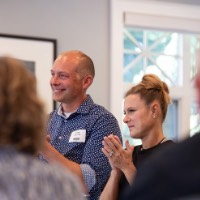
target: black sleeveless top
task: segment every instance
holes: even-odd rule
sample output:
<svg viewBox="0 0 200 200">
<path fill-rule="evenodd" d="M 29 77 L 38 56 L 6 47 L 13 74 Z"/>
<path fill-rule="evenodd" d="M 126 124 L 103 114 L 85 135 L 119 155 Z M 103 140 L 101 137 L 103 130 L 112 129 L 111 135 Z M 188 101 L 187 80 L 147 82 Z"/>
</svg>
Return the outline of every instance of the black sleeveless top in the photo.
<svg viewBox="0 0 200 200">
<path fill-rule="evenodd" d="M 137 170 L 143 162 L 150 156 L 154 153 L 158 151 L 165 146 L 167 146 L 171 144 L 176 144 L 171 140 L 166 140 L 168 141 L 159 144 L 150 148 L 146 149 L 142 149 L 142 145 L 135 146 L 134 149 L 132 156 L 132 160 Z M 120 181 L 119 189 L 118 193 L 119 191 L 118 200 L 120 196 L 125 188 L 129 186 L 129 184 L 124 174 L 123 174 Z"/>
</svg>

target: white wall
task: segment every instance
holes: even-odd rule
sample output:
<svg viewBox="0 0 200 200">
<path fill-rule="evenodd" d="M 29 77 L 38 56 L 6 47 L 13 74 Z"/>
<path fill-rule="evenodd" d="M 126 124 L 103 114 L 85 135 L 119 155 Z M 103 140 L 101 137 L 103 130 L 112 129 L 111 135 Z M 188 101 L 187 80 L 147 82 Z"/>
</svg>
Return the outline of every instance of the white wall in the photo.
<svg viewBox="0 0 200 200">
<path fill-rule="evenodd" d="M 195 5 L 200 5 L 200 1 L 198 0 L 154 0 L 157 1 L 165 1 L 173 3 L 181 3 Z"/>
<path fill-rule="evenodd" d="M 110 39 L 109 30 L 110 0 L 0 0 L 0 33 L 9 34 L 25 35 L 35 37 L 44 37 L 57 39 L 58 48 L 57 49 L 57 53 L 67 50 L 74 49 L 82 50 L 92 58 L 96 67 L 96 77 L 93 85 L 89 91 L 95 101 L 109 109 L 110 88 L 109 84 L 110 82 L 109 78 L 110 70 L 109 62 L 110 54 L 109 37 Z M 183 1 L 186 2 L 197 2 L 194 0 Z M 45 53 L 40 56 L 45 56 Z"/>
<path fill-rule="evenodd" d="M 95 101 L 100 104 L 108 108 L 109 108 L 109 0 L 30 0 L 0 0 L 0 33 L 9 34 L 25 35 L 34 37 L 57 38 L 57 53 L 67 50 L 73 49 L 77 49 L 81 50 L 90 56 L 93 60 L 96 67 L 96 76 L 93 85 L 89 91 Z M 45 56 L 45 53 L 40 56 Z"/>
</svg>

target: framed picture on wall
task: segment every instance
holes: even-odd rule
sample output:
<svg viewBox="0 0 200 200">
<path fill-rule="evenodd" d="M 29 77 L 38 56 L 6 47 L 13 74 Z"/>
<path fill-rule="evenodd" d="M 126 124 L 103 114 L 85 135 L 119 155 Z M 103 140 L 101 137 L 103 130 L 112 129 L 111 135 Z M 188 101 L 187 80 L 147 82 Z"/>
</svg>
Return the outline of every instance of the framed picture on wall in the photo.
<svg viewBox="0 0 200 200">
<path fill-rule="evenodd" d="M 37 80 L 37 87 L 38 93 L 45 104 L 48 113 L 52 111 L 55 107 L 55 103 L 52 99 L 52 93 L 51 88 L 49 82 L 51 74 L 50 73 L 50 69 L 54 60 L 56 56 L 56 51 L 57 43 L 56 39 L 34 37 L 15 35 L 4 34 L 0 34 L 0 56 L 11 56 L 21 60 L 25 63 L 27 68 L 32 71 L 35 75 Z"/>
</svg>

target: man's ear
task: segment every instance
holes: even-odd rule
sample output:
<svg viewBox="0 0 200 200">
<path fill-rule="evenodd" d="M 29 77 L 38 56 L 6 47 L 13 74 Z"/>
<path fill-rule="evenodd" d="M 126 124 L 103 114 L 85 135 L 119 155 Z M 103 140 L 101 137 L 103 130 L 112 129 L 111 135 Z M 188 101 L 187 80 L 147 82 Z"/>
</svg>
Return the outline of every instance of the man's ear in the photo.
<svg viewBox="0 0 200 200">
<path fill-rule="evenodd" d="M 85 89 L 89 88 L 93 81 L 93 77 L 91 75 L 87 75 L 85 76 L 83 82 L 84 80 L 83 85 L 84 90 Z"/>
</svg>

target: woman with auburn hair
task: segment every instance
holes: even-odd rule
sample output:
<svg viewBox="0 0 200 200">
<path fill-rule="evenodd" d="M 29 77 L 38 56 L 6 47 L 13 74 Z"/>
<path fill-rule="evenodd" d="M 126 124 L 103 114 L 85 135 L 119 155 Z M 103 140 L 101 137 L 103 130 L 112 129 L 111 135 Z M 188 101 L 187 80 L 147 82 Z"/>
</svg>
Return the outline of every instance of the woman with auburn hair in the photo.
<svg viewBox="0 0 200 200">
<path fill-rule="evenodd" d="M 0 127 L 0 147 L 9 145 L 13 146 L 17 150 L 34 155 L 38 152 L 45 138 L 45 132 L 44 128 L 45 120 L 45 114 L 43 105 L 36 93 L 36 82 L 35 78 L 32 73 L 25 69 L 25 68 L 20 61 L 11 58 L 5 57 L 1 57 L 0 60 L 0 124 L 2 124 Z"/>
<path fill-rule="evenodd" d="M 165 82 L 161 81 L 156 75 L 152 74 L 145 74 L 140 83 L 133 87 L 125 93 L 124 110 L 124 123 L 126 123 L 128 127 L 132 138 L 141 139 L 142 144 L 134 147 L 129 144 L 128 139 L 125 143 L 127 149 L 124 149 L 119 139 L 115 135 L 110 135 L 104 138 L 102 151 L 106 155 L 109 160 L 112 170 L 108 181 L 101 195 L 100 200 L 111 200 L 118 199 L 125 187 L 129 185 L 134 181 L 134 177 L 136 173 L 136 169 L 139 168 L 146 159 L 157 151 L 166 146 L 173 143 L 173 141 L 167 139 L 163 132 L 162 126 L 166 116 L 167 112 L 168 105 L 170 102 L 169 91 L 168 87 Z"/>
<path fill-rule="evenodd" d="M 52 200 L 56 199 L 61 200 L 67 199 L 72 200 L 73 199 L 79 200 L 83 199 L 80 189 L 80 181 L 65 169 L 62 166 L 48 165 L 39 161 L 36 157 L 43 147 L 45 136 L 45 120 L 46 116 L 43 103 L 40 100 L 37 95 L 36 88 L 36 80 L 33 74 L 26 69 L 22 62 L 16 59 L 9 57 L 0 57 L 0 186 L 0 199 L 8 199 L 27 200 L 44 199 Z"/>
</svg>

